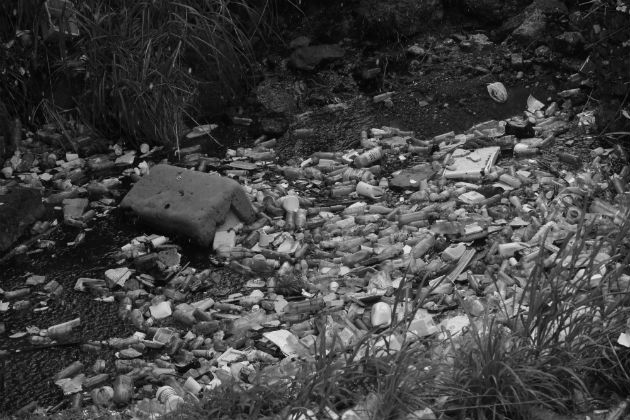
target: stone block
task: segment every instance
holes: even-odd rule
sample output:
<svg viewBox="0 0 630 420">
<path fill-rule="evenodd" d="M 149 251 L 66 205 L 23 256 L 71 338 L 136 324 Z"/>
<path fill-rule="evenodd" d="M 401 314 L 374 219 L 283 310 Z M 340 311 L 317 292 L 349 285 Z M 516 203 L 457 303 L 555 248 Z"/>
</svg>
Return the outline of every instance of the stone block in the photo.
<svg viewBox="0 0 630 420">
<path fill-rule="evenodd" d="M 130 209 L 146 223 L 161 230 L 189 237 L 206 247 L 212 244 L 216 229 L 226 218 L 230 209 L 246 224 L 255 221 L 255 211 L 245 192 L 236 181 L 214 174 L 188 170 L 170 165 L 160 164 L 151 168 L 150 173 L 137 182 L 121 202 L 121 207 Z"/>
<path fill-rule="evenodd" d="M 18 240 L 35 221 L 42 217 L 45 211 L 42 201 L 42 197 L 40 191 L 35 189 L 18 187 L 8 188 L 7 194 L 0 195 L 0 252 L 6 250 Z"/>
</svg>

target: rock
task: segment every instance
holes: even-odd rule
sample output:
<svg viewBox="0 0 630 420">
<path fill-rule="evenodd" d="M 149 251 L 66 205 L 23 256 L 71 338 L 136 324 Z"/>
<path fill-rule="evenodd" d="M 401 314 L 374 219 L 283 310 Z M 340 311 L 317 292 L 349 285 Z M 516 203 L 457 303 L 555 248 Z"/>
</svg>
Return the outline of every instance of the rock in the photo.
<svg viewBox="0 0 630 420">
<path fill-rule="evenodd" d="M 559 15 L 568 13 L 568 9 L 564 3 L 558 0 L 535 0 L 520 13 L 507 16 L 503 19 L 504 22 L 497 31 L 497 35 L 502 38 L 515 31 L 529 19 L 534 15 L 534 18 L 540 18 L 540 16 L 535 16 L 541 13 L 545 16 L 544 22 L 547 21 L 546 17 L 550 15 Z"/>
<path fill-rule="evenodd" d="M 43 216 L 45 210 L 43 206 L 40 190 L 18 187 L 13 188 L 9 188 L 6 194 L 0 195 L 0 251 L 5 251 L 37 220 Z"/>
<path fill-rule="evenodd" d="M 512 34 L 515 39 L 520 43 L 527 46 L 541 39 L 545 31 L 547 24 L 547 18 L 541 9 L 535 9 L 532 13 L 528 14 L 518 28 L 516 28 Z"/>
<path fill-rule="evenodd" d="M 511 65 L 515 68 L 519 69 L 523 67 L 523 58 L 522 54 L 518 53 L 512 53 L 510 57 Z"/>
<path fill-rule="evenodd" d="M 1 161 L 10 154 L 11 150 L 10 145 L 11 134 L 10 117 L 8 110 L 4 103 L 0 98 L 0 137 L 3 137 L 0 140 L 0 161 Z"/>
<path fill-rule="evenodd" d="M 395 1 L 367 0 L 362 0 L 356 11 L 358 16 L 357 20 L 366 37 L 379 40 L 395 38 L 401 35 L 408 37 L 427 29 L 427 23 L 436 22 L 442 19 L 444 14 L 443 1 L 439 0 L 399 0 Z"/>
<path fill-rule="evenodd" d="M 271 79 L 267 79 L 257 86 L 256 91 L 256 96 L 259 102 L 266 108 L 271 111 L 283 114 L 293 114 L 297 112 L 297 103 L 293 86 L 289 83 Z"/>
<path fill-rule="evenodd" d="M 311 71 L 315 69 L 319 64 L 326 60 L 331 60 L 343 57 L 345 53 L 344 49 L 337 45 L 333 44 L 323 44 L 321 45 L 301 47 L 296 49 L 290 56 L 289 61 L 292 66 L 297 69 Z"/>
<path fill-rule="evenodd" d="M 35 157 L 32 153 L 28 152 L 27 152 L 22 155 L 20 164 L 15 168 L 17 173 L 18 172 L 27 172 L 31 170 L 33 165 L 35 161 Z"/>
<path fill-rule="evenodd" d="M 550 48 L 546 45 L 540 45 L 534 52 L 535 56 L 539 58 L 542 58 L 547 59 L 551 58 L 552 52 Z"/>
<path fill-rule="evenodd" d="M 405 418 L 405 420 L 433 420 L 438 418 L 433 411 L 429 408 L 425 408 L 421 410 L 417 410 L 412 413 L 408 414 Z"/>
<path fill-rule="evenodd" d="M 281 118 L 274 118 L 264 117 L 260 119 L 260 124 L 262 133 L 274 137 L 279 137 L 283 135 L 288 128 L 288 122 Z"/>
<path fill-rule="evenodd" d="M 297 48 L 309 46 L 311 42 L 310 38 L 306 36 L 299 36 L 290 41 L 289 46 L 290 49 L 295 49 Z"/>
<path fill-rule="evenodd" d="M 137 182 L 121 202 L 121 207 L 131 209 L 146 223 L 162 230 L 190 237 L 206 247 L 212 244 L 216 228 L 224 221 L 230 209 L 245 223 L 252 223 L 255 218 L 255 211 L 246 194 L 236 181 L 218 175 L 188 170 L 168 165 L 161 164 L 151 168 L 150 173 Z"/>
<path fill-rule="evenodd" d="M 555 37 L 555 46 L 557 50 L 563 53 L 568 54 L 573 54 L 579 51 L 584 43 L 584 38 L 580 32 L 574 31 L 569 32 L 565 32 Z"/>
<path fill-rule="evenodd" d="M 89 204 L 89 200 L 85 198 L 68 198 L 63 200 L 63 206 L 64 220 L 76 220 L 80 219 Z"/>
<path fill-rule="evenodd" d="M 568 8 L 564 2 L 560 0 L 534 0 L 530 6 L 527 8 L 531 10 L 536 9 L 540 10 L 544 13 L 550 15 L 554 14 L 557 15 L 565 15 L 569 13 Z"/>
<path fill-rule="evenodd" d="M 426 55 L 426 50 L 415 43 L 414 45 L 410 46 L 407 50 L 408 53 L 414 56 L 422 57 L 422 56 Z"/>
</svg>

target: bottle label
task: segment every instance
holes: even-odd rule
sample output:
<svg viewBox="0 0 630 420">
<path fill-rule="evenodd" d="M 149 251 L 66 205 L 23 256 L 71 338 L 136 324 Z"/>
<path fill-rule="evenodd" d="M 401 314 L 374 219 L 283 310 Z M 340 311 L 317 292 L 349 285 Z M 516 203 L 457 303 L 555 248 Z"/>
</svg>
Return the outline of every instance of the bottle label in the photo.
<svg viewBox="0 0 630 420">
<path fill-rule="evenodd" d="M 378 160 L 382 157 L 382 152 L 380 148 L 375 148 L 365 152 L 364 156 L 365 156 L 367 162 L 370 163 L 374 162 Z"/>
</svg>

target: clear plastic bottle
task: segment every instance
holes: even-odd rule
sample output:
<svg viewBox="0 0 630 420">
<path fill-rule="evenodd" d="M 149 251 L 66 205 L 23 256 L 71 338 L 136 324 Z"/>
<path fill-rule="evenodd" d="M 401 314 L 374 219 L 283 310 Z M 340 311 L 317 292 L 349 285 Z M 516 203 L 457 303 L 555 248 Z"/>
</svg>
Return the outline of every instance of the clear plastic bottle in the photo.
<svg viewBox="0 0 630 420">
<path fill-rule="evenodd" d="M 115 379 L 113 383 L 113 387 L 114 393 L 112 398 L 115 404 L 122 406 L 127 405 L 131 401 L 134 391 L 133 380 L 130 376 L 126 375 L 118 375 Z"/>
<path fill-rule="evenodd" d="M 435 238 L 432 234 L 428 234 L 414 246 L 411 251 L 411 255 L 415 258 L 419 258 L 426 254 L 433 247 L 435 243 Z"/>
<path fill-rule="evenodd" d="M 266 310 L 262 309 L 258 309 L 233 321 L 229 326 L 226 331 L 233 335 L 236 335 L 243 332 L 253 328 L 257 327 L 266 322 L 267 318 Z"/>
<path fill-rule="evenodd" d="M 353 185 L 341 185 L 339 186 L 335 186 L 331 188 L 331 197 L 336 198 L 345 197 L 355 191 L 355 186 Z"/>
<path fill-rule="evenodd" d="M 172 387 L 168 386 L 163 386 L 157 389 L 156 398 L 166 406 L 167 412 L 173 411 L 177 409 L 180 405 L 184 403 L 184 399 L 176 393 L 176 392 Z"/>
<path fill-rule="evenodd" d="M 373 254 L 371 250 L 364 249 L 349 255 L 344 256 L 342 259 L 343 264 L 349 267 L 353 267 L 362 261 L 368 258 Z"/>
<path fill-rule="evenodd" d="M 381 188 L 377 186 L 371 185 L 365 182 L 361 181 L 356 185 L 356 190 L 357 194 L 373 199 L 378 199 L 385 194 L 385 191 Z"/>
<path fill-rule="evenodd" d="M 362 168 L 366 167 L 379 160 L 383 157 L 383 152 L 381 147 L 376 147 L 371 149 L 356 157 L 354 161 L 354 165 L 358 168 Z"/>
<path fill-rule="evenodd" d="M 374 174 L 367 169 L 360 168 L 354 169 L 356 168 L 347 168 L 342 174 L 343 181 L 349 181 L 353 180 L 370 182 L 374 181 Z"/>
</svg>

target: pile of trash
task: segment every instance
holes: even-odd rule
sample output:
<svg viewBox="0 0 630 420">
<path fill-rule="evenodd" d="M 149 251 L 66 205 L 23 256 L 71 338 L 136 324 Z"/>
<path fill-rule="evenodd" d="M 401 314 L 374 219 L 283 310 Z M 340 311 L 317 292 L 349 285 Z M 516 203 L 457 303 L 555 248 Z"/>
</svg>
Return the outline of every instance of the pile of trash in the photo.
<svg viewBox="0 0 630 420">
<path fill-rule="evenodd" d="M 198 270 L 182 262 L 181 248 L 160 234 L 139 236 L 120 249 L 120 264 L 105 271 L 102 278 L 76 278 L 75 290 L 92 294 L 95 299 L 118 305 L 120 318 L 138 330 L 133 335 L 85 343 L 80 347 L 87 352 L 113 351 L 116 359 L 113 367 L 101 358 L 91 367 L 74 361 L 53 378 L 75 407 L 90 399 L 90 410 L 124 409 L 139 419 L 170 412 L 186 401 L 198 401 L 206 391 L 228 383 L 247 387 L 264 379 L 290 377 L 302 361 L 313 360 L 322 347 L 328 352 L 343 352 L 373 334 L 372 346 L 385 354 L 397 351 L 405 343 L 428 339 L 438 341 L 461 335 L 468 325 L 488 314 L 507 320 L 523 309 L 505 302 L 517 303 L 539 258 L 548 266 L 555 263 L 560 243 L 584 221 L 596 225 L 600 232 L 611 232 L 623 224 L 626 204 L 618 200 L 627 191 L 628 166 L 616 174 L 610 158 L 619 150 L 595 148 L 584 168 L 580 157 L 563 151 L 556 157 L 566 168 L 540 166 L 537 158 L 557 144 L 588 134 L 593 114 L 580 113 L 578 125 L 571 121 L 570 92 L 564 92 L 565 103 L 545 105 L 531 96 L 524 114 L 504 121 L 486 121 L 463 133 L 450 132 L 427 139 L 393 127 L 373 128 L 360 134 L 360 148 L 341 152 L 317 152 L 305 159 L 291 158 L 286 165 L 276 164 L 275 139 L 258 138 L 254 147 L 230 150 L 224 159 L 209 158 L 194 152 L 181 157 L 185 166 L 207 177 L 228 177 L 237 180 L 253 206 L 254 222 L 247 222 L 232 208 L 219 216 L 212 237 L 212 262 L 242 279 L 242 291 L 222 299 L 204 293 L 217 279 L 215 269 Z M 70 335 L 82 320 L 77 318 L 58 325 L 16 333 L 36 345 L 46 345 Z M 75 224 L 87 223 L 94 215 L 85 197 L 55 197 L 63 205 L 65 220 Z M 33 287 L 45 283 L 45 279 L 34 275 L 21 290 L 3 291 L 2 310 L 18 310 Z M 589 280 L 594 286 L 605 275 L 613 250 L 601 248 L 596 257 L 600 272 Z M 87 185 L 93 197 L 105 198 L 117 181 L 113 179 Z M 125 170 L 137 178 L 151 176 L 152 165 L 145 163 Z M 361 418 L 356 409 L 337 414 L 331 409 L 330 418 Z M 155 206 L 152 224 L 170 210 L 168 206 Z M 62 287 L 48 283 L 43 288 L 51 293 L 63 293 Z M 101 162 L 92 158 L 89 164 L 96 167 Z M 581 249 L 584 257 L 593 249 Z"/>
</svg>

